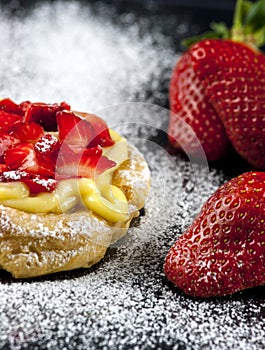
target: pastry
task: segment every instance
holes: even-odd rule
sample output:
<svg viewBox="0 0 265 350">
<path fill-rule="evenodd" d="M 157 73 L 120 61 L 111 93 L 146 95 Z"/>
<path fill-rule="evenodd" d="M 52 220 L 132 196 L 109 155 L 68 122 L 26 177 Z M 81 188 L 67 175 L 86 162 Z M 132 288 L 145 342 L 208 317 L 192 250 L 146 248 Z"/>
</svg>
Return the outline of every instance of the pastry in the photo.
<svg viewBox="0 0 265 350">
<path fill-rule="evenodd" d="M 24 102 L 18 105 L 8 98 L 0 101 L 0 252 L 0 267 L 8 271 L 16 278 L 26 278 L 79 268 L 87 268 L 100 261 L 104 256 L 109 245 L 113 243 L 125 235 L 133 218 L 139 216 L 139 210 L 143 207 L 149 191 L 150 175 L 146 161 L 138 150 L 113 130 L 109 129 L 104 121 L 98 117 L 90 114 L 73 112 L 66 103 L 48 105 L 41 103 Z"/>
</svg>

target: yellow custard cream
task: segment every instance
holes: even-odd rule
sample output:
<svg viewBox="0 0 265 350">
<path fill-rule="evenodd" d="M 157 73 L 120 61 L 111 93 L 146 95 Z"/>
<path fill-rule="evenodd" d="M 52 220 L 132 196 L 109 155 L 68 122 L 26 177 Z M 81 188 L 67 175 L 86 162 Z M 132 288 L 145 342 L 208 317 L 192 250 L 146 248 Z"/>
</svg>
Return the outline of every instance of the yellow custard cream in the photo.
<svg viewBox="0 0 265 350">
<path fill-rule="evenodd" d="M 125 221 L 129 218 L 128 209 L 128 202 L 123 192 L 117 187 L 111 184 L 113 172 L 119 167 L 121 163 L 128 159 L 127 140 L 112 130 L 110 130 L 111 137 L 115 142 L 114 146 L 103 148 L 103 154 L 111 160 L 116 161 L 116 166 L 109 169 L 94 179 L 85 178 L 73 179 L 68 179 L 60 181 L 55 191 L 51 193 L 41 193 L 37 195 L 30 195 L 29 189 L 24 183 L 20 182 L 0 183 L 0 204 L 16 209 L 34 213 L 65 213 L 82 204 L 98 215 L 111 222 Z"/>
</svg>

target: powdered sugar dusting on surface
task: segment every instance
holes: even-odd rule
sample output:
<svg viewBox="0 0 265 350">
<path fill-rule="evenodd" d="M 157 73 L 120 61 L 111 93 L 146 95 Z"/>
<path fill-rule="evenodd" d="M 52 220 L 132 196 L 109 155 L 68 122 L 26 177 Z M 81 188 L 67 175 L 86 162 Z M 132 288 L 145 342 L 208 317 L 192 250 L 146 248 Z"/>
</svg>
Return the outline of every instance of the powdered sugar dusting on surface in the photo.
<svg viewBox="0 0 265 350">
<path fill-rule="evenodd" d="M 0 347 L 14 349 L 158 349 L 225 350 L 229 349 L 258 350 L 265 348 L 264 313 L 264 288 L 258 288 L 223 299 L 201 300 L 189 298 L 173 288 L 163 275 L 163 262 L 167 251 L 176 238 L 192 220 L 205 200 L 225 179 L 221 172 L 196 165 L 181 157 L 173 158 L 155 142 L 160 139 L 160 135 L 145 126 L 121 125 L 121 129 L 144 153 L 152 171 L 152 189 L 141 217 L 135 220 L 129 234 L 110 248 L 103 261 L 91 269 L 59 274 L 27 281 L 15 281 L 7 274 L 1 271 L 0 280 Z M 170 67 L 166 37 L 163 46 L 154 47 L 151 33 L 139 41 L 137 24 L 133 24 L 126 32 L 110 23 L 104 13 L 96 17 L 76 3 L 64 3 L 46 4 L 29 15 L 23 20 L 8 20 L 0 14 L 0 36 L 1 50 L 0 80 L 1 94 L 20 99 L 40 99 L 55 102 L 65 98 L 77 109 L 92 111 L 126 100 L 132 100 L 144 93 L 142 89 L 152 76 L 154 85 L 159 85 L 157 68 L 166 69 Z M 58 222 L 58 233 L 62 228 Z M 32 221 L 37 217 L 32 213 Z"/>
<path fill-rule="evenodd" d="M 20 19 L 12 18 L 12 23 L 2 16 L 0 24 L 0 35 L 1 57 L 0 74 L 1 78 L 0 87 L 2 96 L 10 96 L 10 90 L 17 101 L 26 100 L 49 102 L 65 100 L 77 110 L 91 112 L 107 106 L 130 100 L 144 100 L 146 96 L 144 87 L 150 82 L 152 77 L 157 82 L 163 66 L 167 68 L 164 78 L 168 78 L 170 73 L 169 67 L 174 64 L 170 59 L 173 55 L 166 38 L 157 33 L 155 38 L 146 34 L 139 39 L 139 26 L 133 23 L 133 18 L 130 19 L 130 24 L 123 28 L 113 25 L 111 21 L 117 14 L 110 8 L 103 8 L 100 15 L 95 14 L 89 6 L 82 6 L 77 2 L 69 1 L 67 2 L 55 2 L 53 6 L 44 4 L 36 8 L 31 15 Z M 160 40 L 163 45 L 163 52 L 153 45 L 154 40 Z"/>
</svg>

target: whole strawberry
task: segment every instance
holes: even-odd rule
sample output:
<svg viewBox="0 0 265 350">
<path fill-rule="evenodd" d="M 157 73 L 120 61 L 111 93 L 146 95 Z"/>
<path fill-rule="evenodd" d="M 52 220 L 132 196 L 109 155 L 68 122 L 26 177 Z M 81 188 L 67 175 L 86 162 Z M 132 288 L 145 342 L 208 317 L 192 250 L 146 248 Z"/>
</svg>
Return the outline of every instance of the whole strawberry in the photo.
<svg viewBox="0 0 265 350">
<path fill-rule="evenodd" d="M 230 142 L 238 153 L 246 160 L 256 168 L 265 169 L 265 55 L 256 49 L 253 44 L 257 47 L 264 44 L 265 32 L 265 0 L 260 0 L 254 4 L 238 0 L 235 15 L 235 24 L 231 33 L 222 26 L 214 25 L 217 30 L 216 37 L 226 37 L 221 39 L 204 39 L 193 45 L 180 59 L 174 69 L 170 85 L 170 108 L 172 112 L 170 119 L 169 130 L 170 140 L 174 146 L 183 148 L 188 155 L 198 155 L 198 144 L 201 143 L 208 160 L 218 160 L 226 153 Z M 189 129 L 182 126 L 180 120 L 185 121 L 194 131 L 197 138 L 190 136 Z"/>
<path fill-rule="evenodd" d="M 208 297 L 228 295 L 249 288 L 265 284 L 265 172 L 248 172 L 231 180 L 219 188 L 207 201 L 193 223 L 169 251 L 166 258 L 164 270 L 166 275 L 173 283 L 187 294 L 196 297 Z"/>
<path fill-rule="evenodd" d="M 201 153 L 204 151 L 209 161 L 214 161 L 225 155 L 229 146 L 229 140 L 224 126 L 217 113 L 205 92 L 205 88 L 203 78 L 199 78 L 198 69 L 196 68 L 197 60 L 193 58 L 193 47 L 184 54 L 177 63 L 174 69 L 171 80 L 169 92 L 170 106 L 171 112 L 168 133 L 173 146 L 182 148 L 186 154 L 197 158 L 201 158 Z M 198 44 L 198 48 L 201 43 Z"/>
</svg>

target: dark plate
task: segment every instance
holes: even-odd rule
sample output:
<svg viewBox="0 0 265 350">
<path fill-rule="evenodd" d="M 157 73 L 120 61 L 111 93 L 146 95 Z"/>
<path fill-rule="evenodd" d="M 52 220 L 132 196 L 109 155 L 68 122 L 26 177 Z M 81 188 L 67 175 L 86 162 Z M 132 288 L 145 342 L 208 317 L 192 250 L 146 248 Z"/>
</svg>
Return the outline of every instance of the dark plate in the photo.
<svg viewBox="0 0 265 350">
<path fill-rule="evenodd" d="M 194 163 L 181 154 L 170 155 L 167 150 L 165 133 L 168 116 L 167 105 L 167 89 L 171 70 L 177 58 L 181 38 L 207 28 L 210 19 L 224 16 L 228 23 L 232 17 L 230 12 L 195 12 L 191 9 L 180 7 L 166 7 L 157 2 L 141 4 L 116 2 L 112 5 L 101 2 L 23 2 L 24 8 L 16 2 L 3 6 L 0 16 L 0 95 L 12 97 L 18 101 L 25 99 L 51 101 L 68 100 L 76 110 L 97 111 L 142 150 L 150 166 L 153 178 L 151 194 L 140 217 L 133 222 L 131 230 L 124 239 L 110 248 L 102 262 L 87 271 L 83 269 L 25 281 L 13 279 L 8 273 L 1 271 L 0 278 L 0 346 L 4 349 L 196 349 L 233 349 L 260 350 L 265 348 L 264 299 L 265 287 L 255 288 L 224 298 L 201 300 L 188 297 L 169 283 L 163 275 L 163 264 L 166 253 L 175 240 L 191 222 L 203 203 L 216 188 L 227 179 L 246 170 L 246 165 L 232 156 L 223 163 L 207 165 Z M 148 102 L 149 104 L 133 103 L 133 101 Z"/>
</svg>

